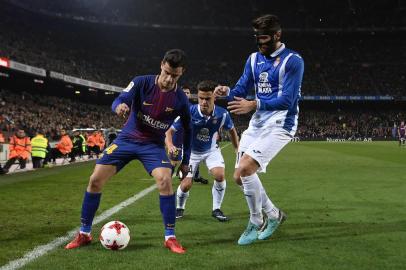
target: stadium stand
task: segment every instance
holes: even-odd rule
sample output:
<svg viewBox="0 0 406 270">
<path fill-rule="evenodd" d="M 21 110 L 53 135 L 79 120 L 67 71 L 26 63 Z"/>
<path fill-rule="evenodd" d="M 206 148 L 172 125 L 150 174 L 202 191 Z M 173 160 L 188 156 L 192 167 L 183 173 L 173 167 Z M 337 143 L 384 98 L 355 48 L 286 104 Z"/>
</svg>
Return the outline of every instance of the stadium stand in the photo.
<svg viewBox="0 0 406 270">
<path fill-rule="evenodd" d="M 69 130 L 76 128 L 94 128 L 109 127 L 122 128 L 123 120 L 116 117 L 108 106 L 96 105 L 88 104 L 70 99 L 64 98 L 31 94 L 26 92 L 18 93 L 19 94 L 4 90 L 0 90 L 0 128 L 4 133 L 9 135 L 15 132 L 16 128 L 23 128 L 30 137 L 34 136 L 36 131 L 40 129 L 46 131 L 46 136 L 52 139 L 57 139 L 59 130 L 63 128 Z"/>
<path fill-rule="evenodd" d="M 104 24 L 102 28 L 96 23 L 42 16 L 6 3 L 0 20 L 1 34 L 0 55 L 24 63 L 86 79 L 113 84 L 124 87 L 135 74 L 156 72 L 155 67 L 160 55 L 168 48 L 181 47 L 189 53 L 190 61 L 189 68 L 183 79 L 194 86 L 198 81 L 209 78 L 225 84 L 232 84 L 237 80 L 242 70 L 242 66 L 249 54 L 255 47 L 254 41 L 247 38 L 252 34 L 249 29 L 234 31 L 223 28 L 215 18 L 226 7 L 234 6 L 217 2 L 214 15 L 212 9 L 208 10 L 209 17 L 213 16 L 213 24 L 220 26 L 208 29 L 171 29 L 148 27 L 120 26 L 112 23 Z M 368 16 L 362 16 L 364 11 L 357 12 L 356 24 L 338 18 L 327 18 L 322 26 L 313 21 L 302 31 L 287 28 L 283 35 L 290 48 L 299 50 L 306 62 L 305 78 L 302 89 L 303 95 L 388 95 L 400 97 L 406 86 L 406 76 L 395 71 L 406 69 L 406 63 L 401 60 L 406 58 L 404 32 L 399 32 L 405 24 L 398 14 L 402 12 L 401 2 L 391 2 L 385 10 L 381 25 L 368 24 Z M 66 12 L 83 12 L 87 8 L 67 10 L 66 2 L 56 1 L 61 3 L 46 8 L 56 12 L 62 5 Z M 309 17 L 323 12 L 309 4 L 303 12 Z M 125 1 L 106 1 L 105 9 L 115 4 L 120 11 L 120 5 L 128 7 Z M 351 9 L 334 0 L 335 5 L 346 13 Z M 33 5 L 41 5 L 41 1 L 10 1 Z M 143 10 L 144 16 L 159 20 L 165 16 L 151 17 L 147 10 Z M 264 1 L 258 1 L 248 10 L 256 10 Z M 248 13 L 250 18 L 243 17 L 245 27 L 249 26 L 250 19 L 252 14 Z M 186 18 L 180 16 L 174 23 L 187 23 Z M 125 12 L 137 18 L 138 11 L 130 12 L 131 8 Z M 190 16 L 190 24 L 199 22 L 195 17 Z M 368 7 L 377 6 L 381 1 L 373 1 Z M 153 10 L 170 9 L 166 4 Z M 283 4 L 281 4 L 282 18 L 291 14 L 283 14 Z M 286 27 L 298 27 L 296 19 L 294 24 Z M 185 12 L 185 17 L 189 17 L 192 12 Z M 372 28 L 354 28 L 355 25 Z M 207 5 L 206 1 L 202 1 L 202 6 Z M 210 18 L 202 21 L 208 23 Z M 25 31 L 29 28 L 35 31 Z M 206 57 L 200 57 L 203 52 Z"/>
<path fill-rule="evenodd" d="M 254 41 L 250 39 L 249 22 L 267 2 L 260 0 L 241 3 L 247 5 L 247 12 L 242 15 L 240 10 L 234 10 L 231 1 L 196 1 L 202 10 L 197 12 L 179 0 L 144 6 L 144 0 L 131 5 L 128 0 L 112 1 L 106 0 L 96 7 L 91 1 L 51 1 L 2 0 L 2 15 L 0 19 L 0 56 L 34 66 L 80 78 L 124 87 L 136 74 L 157 73 L 156 67 L 163 52 L 168 48 L 181 47 L 189 53 L 189 67 L 182 81 L 194 86 L 198 81 L 209 78 L 223 84 L 232 84 L 237 81 L 247 56 L 255 49 Z M 294 16 L 297 20 L 284 20 L 287 24 L 283 35 L 289 47 L 298 50 L 305 60 L 306 65 L 302 91 L 302 96 L 386 96 L 397 101 L 405 100 L 406 78 L 404 72 L 406 55 L 405 22 L 405 4 L 401 1 L 356 1 L 332 1 L 330 5 L 340 12 L 329 13 L 324 10 L 318 1 L 297 1 L 298 9 L 287 9 L 285 3 L 275 3 L 274 7 L 282 19 Z M 121 127 L 122 121 L 114 117 L 107 105 L 113 98 L 105 99 L 102 106 L 100 96 L 79 100 L 74 96 L 62 98 L 62 92 L 50 90 L 40 95 L 28 87 L 17 93 L 8 83 L 0 93 L 2 101 L 0 126 L 7 136 L 17 126 L 23 126 L 30 135 L 38 128 L 44 128 L 50 138 L 55 138 L 59 128 Z M 383 139 L 391 138 L 391 129 L 406 117 L 401 102 L 388 107 L 377 103 L 362 106 L 362 111 L 350 106 L 332 106 L 325 108 L 329 101 L 324 101 L 322 111 L 319 103 L 305 106 L 300 115 L 301 119 L 298 134 L 303 139 L 372 137 Z M 184 10 L 183 15 L 169 20 L 167 16 L 153 16 L 153 14 L 169 14 L 174 7 Z M 235 119 L 238 132 L 244 129 L 247 121 L 245 117 L 239 117 Z M 225 11 L 232 20 L 220 16 Z M 150 7 L 140 11 L 137 5 Z M 380 20 L 371 20 L 370 16 L 379 16 Z M 66 87 L 58 84 L 55 88 Z M 99 105 L 88 105 L 95 102 Z"/>
</svg>

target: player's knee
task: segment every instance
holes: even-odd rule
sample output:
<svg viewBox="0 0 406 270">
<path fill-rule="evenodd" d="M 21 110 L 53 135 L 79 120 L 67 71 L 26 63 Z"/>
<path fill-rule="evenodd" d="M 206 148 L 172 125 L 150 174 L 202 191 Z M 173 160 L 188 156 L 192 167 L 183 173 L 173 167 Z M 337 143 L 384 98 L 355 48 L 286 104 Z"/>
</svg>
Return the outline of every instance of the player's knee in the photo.
<svg viewBox="0 0 406 270">
<path fill-rule="evenodd" d="M 241 175 L 240 176 L 240 172 L 237 168 L 237 171 L 236 169 L 233 175 L 233 178 L 237 185 L 242 185 L 242 182 L 240 177 Z"/>
<path fill-rule="evenodd" d="M 93 173 L 90 177 L 89 183 L 88 186 L 88 191 L 91 192 L 100 192 L 102 190 L 103 184 L 104 183 L 103 178 L 98 175 L 94 174 Z"/>
<path fill-rule="evenodd" d="M 192 185 L 192 179 L 190 178 L 184 178 L 186 179 L 182 180 L 181 185 L 181 189 L 183 192 L 187 192 L 191 189 Z"/>
<path fill-rule="evenodd" d="M 223 182 L 225 179 L 225 175 L 220 173 L 221 174 L 218 174 L 214 175 L 215 181 L 219 182 Z"/>
<path fill-rule="evenodd" d="M 168 192 L 166 191 L 170 190 L 172 182 L 171 179 L 171 177 L 172 176 L 164 174 L 166 175 L 161 175 L 157 180 L 157 187 L 160 192 Z"/>
<path fill-rule="evenodd" d="M 238 169 L 241 177 L 244 177 L 249 176 L 253 174 L 257 171 L 258 167 L 258 166 L 255 160 L 252 159 L 252 158 L 245 155 L 244 155 L 241 160 L 239 164 L 239 168 Z"/>
<path fill-rule="evenodd" d="M 240 176 L 243 177 L 249 176 L 255 173 L 256 171 L 256 169 L 248 163 L 244 164 L 241 164 L 239 168 Z"/>
</svg>

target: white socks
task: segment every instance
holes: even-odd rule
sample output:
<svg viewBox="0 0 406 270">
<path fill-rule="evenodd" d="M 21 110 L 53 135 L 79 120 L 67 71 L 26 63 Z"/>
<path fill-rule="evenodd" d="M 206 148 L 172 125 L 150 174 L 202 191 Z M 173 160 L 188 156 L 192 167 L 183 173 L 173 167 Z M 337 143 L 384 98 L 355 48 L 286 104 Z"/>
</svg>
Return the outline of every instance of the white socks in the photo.
<svg viewBox="0 0 406 270">
<path fill-rule="evenodd" d="M 250 212 L 250 222 L 258 226 L 262 226 L 262 202 L 261 189 L 262 185 L 259 178 L 256 173 L 249 176 L 241 177 L 244 188 L 244 193 Z"/>
<path fill-rule="evenodd" d="M 188 197 L 189 197 L 189 191 L 187 192 L 183 192 L 181 189 L 180 184 L 177 189 L 177 193 L 176 208 L 179 209 L 185 209 L 186 202 Z"/>
<path fill-rule="evenodd" d="M 221 207 L 221 205 L 223 201 L 226 187 L 226 182 L 225 180 L 221 182 L 214 181 L 212 189 L 213 203 L 213 210 L 222 208 Z M 177 194 L 176 207 L 178 209 L 185 209 L 186 202 L 189 196 L 189 191 L 184 193 L 181 189 L 180 184 L 177 189 L 176 196 Z"/>
<path fill-rule="evenodd" d="M 226 187 L 226 180 L 222 181 L 223 182 L 214 181 L 212 189 L 213 203 L 213 210 L 222 208 L 221 207 L 222 201 L 223 201 Z"/>
<path fill-rule="evenodd" d="M 269 218 L 274 219 L 279 218 L 279 209 L 275 207 L 275 206 L 267 195 L 257 174 L 255 174 L 245 177 L 240 177 L 243 181 L 243 185 L 242 189 L 245 195 L 250 211 L 250 221 L 256 225 L 260 226 L 262 223 L 262 215 L 261 208 Z M 255 197 L 258 196 L 259 198 Z"/>
<path fill-rule="evenodd" d="M 279 217 L 279 209 L 275 207 L 275 206 L 270 199 L 266 193 L 266 192 L 261 183 L 261 190 L 262 204 L 262 208 L 268 218 L 274 219 L 278 219 Z"/>
</svg>

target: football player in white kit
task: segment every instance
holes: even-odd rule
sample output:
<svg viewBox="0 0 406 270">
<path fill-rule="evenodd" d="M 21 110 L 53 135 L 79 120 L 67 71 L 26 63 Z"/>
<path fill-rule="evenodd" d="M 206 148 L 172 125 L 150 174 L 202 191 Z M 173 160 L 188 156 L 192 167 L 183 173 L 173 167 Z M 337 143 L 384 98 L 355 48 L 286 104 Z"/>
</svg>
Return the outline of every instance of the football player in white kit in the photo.
<svg viewBox="0 0 406 270">
<path fill-rule="evenodd" d="M 220 150 L 216 142 L 218 133 L 221 128 L 228 130 L 231 141 L 236 151 L 238 148 L 238 136 L 229 113 L 223 108 L 215 105 L 214 90 L 217 84 L 211 81 L 202 81 L 197 85 L 198 93 L 198 104 L 190 106 L 190 110 L 192 117 L 192 151 L 189 164 L 190 168 L 190 173 L 181 182 L 177 190 L 177 205 L 176 218 L 183 218 L 186 201 L 189 196 L 189 191 L 192 186 L 192 177 L 195 173 L 200 163 L 204 162 L 215 179 L 212 189 L 213 202 L 212 209 L 212 216 L 219 221 L 227 221 L 228 217 L 223 214 L 221 207 L 226 189 L 225 170 L 224 160 Z M 175 130 L 181 125 L 180 121 L 175 121 L 172 126 Z"/>
<path fill-rule="evenodd" d="M 304 69 L 304 63 L 302 57 L 296 52 L 285 47 L 285 44 L 281 43 L 281 28 L 278 17 L 274 15 L 264 15 L 254 20 L 252 25 L 254 29 L 256 41 L 259 51 L 251 54 L 246 63 L 243 74 L 233 89 L 226 86 L 218 86 L 215 90 L 215 96 L 226 96 L 229 102 L 228 109 L 231 113 L 244 114 L 256 109 L 250 121 L 248 129 L 242 134 L 239 148 L 234 176 L 236 182 L 243 185 L 244 194 L 250 211 L 250 219 L 246 229 L 238 240 L 238 244 L 243 245 L 251 244 L 258 239 L 264 240 L 269 238 L 287 216 L 275 206 L 267 195 L 258 176 L 257 172 L 265 172 L 269 163 L 277 154 L 292 138 L 296 132 L 298 121 L 300 91 Z M 250 101 L 245 99 L 249 90 L 255 88 L 255 100 Z M 263 223 L 262 209 L 267 217 Z"/>
</svg>

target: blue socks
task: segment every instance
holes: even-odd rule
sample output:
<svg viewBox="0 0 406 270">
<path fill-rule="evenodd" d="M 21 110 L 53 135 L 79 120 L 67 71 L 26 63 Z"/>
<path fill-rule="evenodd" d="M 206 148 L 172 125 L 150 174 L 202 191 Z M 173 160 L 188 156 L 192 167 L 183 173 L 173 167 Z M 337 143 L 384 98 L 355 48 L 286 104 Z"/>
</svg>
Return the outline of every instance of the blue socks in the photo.
<svg viewBox="0 0 406 270">
<path fill-rule="evenodd" d="M 95 193 L 85 192 L 85 194 L 82 205 L 81 220 L 81 224 L 80 231 L 86 233 L 91 233 L 92 224 L 95 214 L 99 206 L 101 197 L 101 193 Z M 175 235 L 176 206 L 175 202 L 176 198 L 175 194 L 170 195 L 160 195 L 160 208 L 163 219 L 165 230 L 165 238 L 174 237 Z"/>
<path fill-rule="evenodd" d="M 101 193 L 91 193 L 86 191 L 85 194 L 82 205 L 81 220 L 81 224 L 80 231 L 82 232 L 89 233 L 91 232 L 92 224 L 95 214 L 99 206 L 101 197 Z"/>
<path fill-rule="evenodd" d="M 176 210 L 175 200 L 176 200 L 175 194 L 171 194 L 173 195 L 161 195 L 159 196 L 160 200 L 160 208 L 163 219 L 163 221 L 165 229 L 165 239 L 166 239 L 172 236 L 175 236 L 175 230 Z"/>
</svg>

